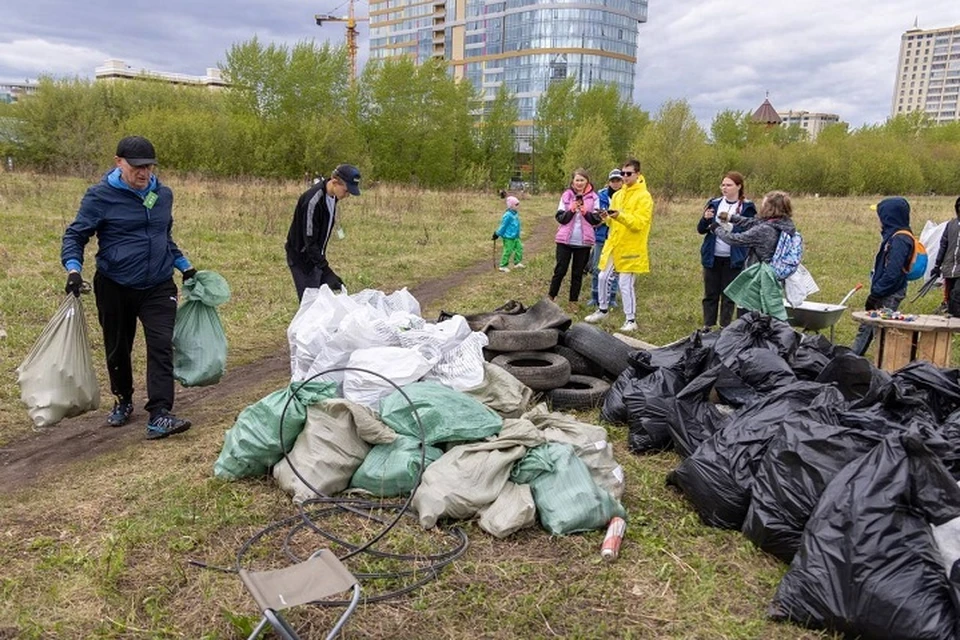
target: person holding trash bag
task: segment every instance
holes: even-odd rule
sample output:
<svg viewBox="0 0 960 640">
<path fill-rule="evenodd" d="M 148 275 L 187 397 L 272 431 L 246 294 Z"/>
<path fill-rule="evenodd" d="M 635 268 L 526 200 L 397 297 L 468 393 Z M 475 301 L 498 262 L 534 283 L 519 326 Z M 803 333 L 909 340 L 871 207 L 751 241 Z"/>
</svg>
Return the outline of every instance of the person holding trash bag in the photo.
<svg viewBox="0 0 960 640">
<path fill-rule="evenodd" d="M 334 228 L 342 236 L 342 232 L 336 225 L 338 203 L 351 195 L 360 196 L 360 171 L 356 166 L 341 163 L 333 171 L 330 178 L 324 178 L 314 184 L 299 197 L 288 233 L 285 248 L 287 260 L 296 288 L 298 300 L 302 300 L 306 288 L 318 288 L 326 283 L 333 291 L 340 291 L 344 283 L 329 265 L 326 256 L 327 245 Z"/>
<path fill-rule="evenodd" d="M 519 205 L 519 199 L 514 196 L 507 196 L 505 200 L 507 208 L 502 217 L 499 227 L 492 235 L 493 243 L 500 237 L 503 242 L 503 250 L 499 268 L 500 272 L 509 272 L 509 266 L 512 255 L 514 262 L 514 268 L 522 268 L 526 266 L 522 263 L 523 253 L 523 245 L 520 239 L 521 231 L 521 224 L 518 211 Z"/>
<path fill-rule="evenodd" d="M 555 236 L 556 250 L 556 262 L 548 293 L 550 299 L 554 301 L 558 294 L 563 280 L 572 263 L 569 297 L 570 308 L 578 304 L 585 268 L 589 261 L 591 249 L 595 241 L 594 227 L 599 221 L 595 213 L 598 203 L 598 198 L 586 170 L 578 168 L 573 173 L 570 185 L 562 194 L 555 217 L 559 225 Z"/>
<path fill-rule="evenodd" d="M 948 222 L 941 236 L 936 261 L 934 266 L 930 273 L 930 278 L 934 279 L 939 277 L 943 278 L 944 295 L 943 301 L 937 311 L 939 313 L 945 312 L 954 317 L 960 316 L 960 291 L 957 287 L 957 281 L 960 277 L 960 197 L 958 197 L 954 205 L 956 217 Z"/>
<path fill-rule="evenodd" d="M 914 242 L 910 225 L 910 205 L 904 197 L 889 197 L 870 207 L 876 211 L 881 226 L 881 242 L 877 252 L 871 277 L 870 291 L 865 304 L 865 310 L 870 311 L 885 308 L 896 311 L 907 293 L 907 272 L 914 250 Z M 861 324 L 851 347 L 854 353 L 862 356 L 868 349 L 873 337 L 873 326 Z M 906 230 L 911 234 L 897 233 Z"/>
<path fill-rule="evenodd" d="M 724 290 L 724 294 L 735 302 L 739 308 L 757 311 L 786 321 L 787 316 L 783 302 L 783 285 L 770 265 L 775 253 L 782 234 L 793 236 L 798 232 L 792 218 L 792 205 L 789 195 L 782 191 L 770 191 L 763 197 L 758 215 L 754 219 L 735 213 L 720 213 L 715 216 L 710 228 L 717 238 L 732 246 L 745 247 L 748 251 L 744 269 Z M 743 231 L 728 230 L 720 223 L 731 223 Z"/>
<path fill-rule="evenodd" d="M 66 292 L 79 297 L 83 281 L 81 276 L 85 246 L 93 235 L 97 236 L 96 270 L 93 281 L 99 321 L 102 328 L 111 390 L 117 400 L 106 421 L 116 428 L 128 424 L 133 412 L 133 382 L 131 356 L 138 318 L 143 327 L 147 354 L 147 439 L 157 439 L 185 431 L 191 426 L 191 421 L 174 416 L 173 337 L 178 291 L 173 279 L 175 267 L 186 282 L 197 272 L 172 239 L 173 192 L 153 175 L 157 162 L 154 144 L 140 136 L 129 136 L 119 140 L 114 161 L 116 166 L 85 193 L 74 221 L 67 227 L 62 240 L 61 261 L 67 271 Z"/>
<path fill-rule="evenodd" d="M 755 218 L 756 208 L 753 202 L 745 198 L 744 187 L 744 176 L 735 170 L 724 174 L 720 187 L 722 195 L 707 202 L 697 225 L 697 231 L 704 236 L 700 251 L 703 270 L 704 296 L 702 301 L 704 330 L 710 331 L 717 323 L 722 328 L 730 324 L 733 318 L 735 303 L 723 294 L 723 290 L 741 273 L 748 253 L 748 247 L 740 245 L 731 245 L 720 238 L 710 229 L 716 215 L 737 214 L 746 218 Z M 745 231 L 740 226 L 734 231 Z"/>
</svg>

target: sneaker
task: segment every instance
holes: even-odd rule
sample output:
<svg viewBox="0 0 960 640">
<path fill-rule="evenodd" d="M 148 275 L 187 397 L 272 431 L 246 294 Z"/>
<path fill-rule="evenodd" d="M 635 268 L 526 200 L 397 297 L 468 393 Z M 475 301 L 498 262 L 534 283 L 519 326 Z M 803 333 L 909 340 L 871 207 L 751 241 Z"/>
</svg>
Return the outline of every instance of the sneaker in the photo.
<svg viewBox="0 0 960 640">
<path fill-rule="evenodd" d="M 514 268 L 517 269 L 521 269 L 525 268 L 525 265 L 521 262 L 519 262 L 514 264 Z"/>
<path fill-rule="evenodd" d="M 171 435 L 184 432 L 190 428 L 191 424 L 189 420 L 179 418 L 165 410 L 161 410 L 160 412 L 150 419 L 146 429 L 146 439 L 158 439 L 165 438 Z"/>
<path fill-rule="evenodd" d="M 132 402 L 124 402 L 116 401 L 112 410 L 108 415 L 106 420 L 108 425 L 114 427 L 121 427 L 128 423 L 134 408 Z"/>
<path fill-rule="evenodd" d="M 607 315 L 607 311 L 602 309 L 598 309 L 584 318 L 584 321 L 588 323 L 594 324 L 598 323 L 604 319 Z"/>
<path fill-rule="evenodd" d="M 636 322 L 632 320 L 627 320 L 620 328 L 620 332 L 630 332 L 635 331 L 639 328 Z"/>
<path fill-rule="evenodd" d="M 510 270 L 509 268 L 505 266 L 498 267 L 500 272 L 508 273 Z"/>
<path fill-rule="evenodd" d="M 948 307 L 947 302 L 941 302 L 940 304 L 934 312 L 934 314 L 939 315 L 947 315 Z"/>
</svg>

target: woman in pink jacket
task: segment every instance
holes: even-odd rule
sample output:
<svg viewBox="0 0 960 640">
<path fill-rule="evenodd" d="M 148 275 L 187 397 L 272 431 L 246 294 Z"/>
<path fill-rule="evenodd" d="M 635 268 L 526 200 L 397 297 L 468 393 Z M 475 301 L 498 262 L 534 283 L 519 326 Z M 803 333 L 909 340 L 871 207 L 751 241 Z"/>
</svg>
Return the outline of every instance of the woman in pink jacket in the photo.
<svg viewBox="0 0 960 640">
<path fill-rule="evenodd" d="M 594 225 L 599 224 L 599 218 L 596 213 L 598 202 L 598 196 L 591 183 L 588 175 L 584 169 L 577 169 L 574 173 L 570 185 L 561 196 L 556 217 L 559 227 L 555 237 L 556 245 L 556 263 L 549 290 L 549 299 L 554 300 L 559 292 L 561 284 L 572 262 L 572 268 L 569 299 L 572 304 L 576 304 L 579 298 L 584 272 L 589 260 L 591 249 L 595 242 Z"/>
</svg>

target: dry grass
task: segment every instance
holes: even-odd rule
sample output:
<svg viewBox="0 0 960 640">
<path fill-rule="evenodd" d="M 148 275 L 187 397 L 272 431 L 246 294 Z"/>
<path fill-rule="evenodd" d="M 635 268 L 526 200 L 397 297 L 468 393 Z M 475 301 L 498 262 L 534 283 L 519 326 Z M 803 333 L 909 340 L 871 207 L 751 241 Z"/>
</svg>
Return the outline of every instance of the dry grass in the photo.
<svg viewBox="0 0 960 640">
<path fill-rule="evenodd" d="M 255 608 L 235 576 L 188 566 L 190 558 L 229 567 L 243 541 L 268 524 L 294 513 L 289 501 L 268 478 L 226 484 L 210 477 L 224 434 L 240 409 L 283 384 L 282 380 L 266 379 L 204 412 L 202 423 L 179 438 L 139 445 L 75 465 L 35 487 L 0 497 L 0 638 L 234 638 L 255 623 Z M 553 539 L 537 529 L 497 541 L 466 522 L 470 550 L 430 584 L 398 601 L 362 607 L 349 626 L 345 637 L 386 638 L 816 638 L 821 634 L 766 621 L 765 610 L 785 567 L 751 546 L 740 533 L 704 527 L 681 497 L 664 485 L 664 477 L 679 461 L 673 453 L 631 457 L 622 430 L 608 429 L 629 481 L 623 501 L 630 515 L 627 537 L 617 563 L 602 563 L 598 553 L 602 532 Z M 231 365 L 254 361 L 283 347 L 285 326 L 295 308 L 294 290 L 283 262 L 282 243 L 299 185 L 272 183 L 171 182 L 177 191 L 177 238 L 199 267 L 220 270 L 232 284 L 235 298 L 221 310 L 231 343 Z M 345 220 L 346 242 L 334 244 L 332 260 L 353 291 L 368 286 L 389 290 L 490 258 L 489 236 L 501 213 L 497 197 L 468 194 L 436 194 L 381 188 L 350 202 Z M 78 181 L 0 174 L 5 224 L 0 233 L 0 265 L 6 277 L 0 296 L 0 323 L 9 334 L 0 344 L 0 442 L 30 432 L 12 373 L 59 300 L 62 274 L 57 258 L 60 235 L 85 187 Z M 658 344 L 680 337 L 699 325 L 700 282 L 695 221 L 701 202 L 690 200 L 660 210 L 652 236 L 652 272 L 639 284 L 641 338 Z M 808 241 L 808 265 L 824 291 L 817 298 L 837 302 L 869 269 L 877 233 L 868 198 L 798 201 L 798 222 Z M 530 303 L 545 293 L 554 260 L 550 249 L 527 260 L 528 270 L 472 278 L 423 311 L 429 318 L 441 308 L 464 312 L 487 309 L 512 297 Z M 301 607 L 289 616 L 305 637 L 317 637 L 336 614 L 317 607 Z M 917 198 L 914 219 L 945 219 L 951 210 L 947 199 Z M 552 214 L 554 197 L 524 201 L 525 228 Z M 443 543 L 406 526 L 390 541 L 400 549 Z M 847 316 L 838 325 L 838 341 L 852 340 L 854 326 Z M 257 562 L 275 563 L 275 547 L 254 551 Z M 907 311 L 928 311 L 937 304 L 933 293 Z M 100 340 L 95 338 L 95 358 L 102 359 Z"/>
</svg>

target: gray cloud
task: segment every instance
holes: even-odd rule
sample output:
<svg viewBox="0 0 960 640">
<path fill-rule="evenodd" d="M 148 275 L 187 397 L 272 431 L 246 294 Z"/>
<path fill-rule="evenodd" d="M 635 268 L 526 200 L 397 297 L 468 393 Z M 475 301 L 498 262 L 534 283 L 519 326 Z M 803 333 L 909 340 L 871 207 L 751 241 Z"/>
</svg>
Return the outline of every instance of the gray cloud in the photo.
<svg viewBox="0 0 960 640">
<path fill-rule="evenodd" d="M 804 3 L 771 0 L 761 5 L 737 1 L 650 0 L 649 21 L 641 26 L 634 100 L 654 113 L 665 100 L 686 98 L 704 126 L 722 109 L 753 111 L 768 93 L 775 108 L 833 112 L 854 126 L 882 121 L 889 115 L 900 36 L 918 17 L 922 28 L 948 27 L 960 21 L 956 0 L 897 2 L 893 0 L 808 0 Z M 92 9 L 89 4 L 57 0 L 23 1 L 0 0 L 0 82 L 34 79 L 40 75 L 93 77 L 94 68 L 108 58 L 120 58 L 133 67 L 200 75 L 223 60 L 230 46 L 257 36 L 263 41 L 291 45 L 304 40 L 344 42 L 344 25 L 335 23 L 316 27 L 314 13 L 346 14 L 346 2 L 325 0 L 315 6 L 296 0 L 188 0 L 170 0 L 160 4 L 135 0 Z M 366 57 L 367 27 L 360 24 L 361 63 Z M 357 3 L 357 16 L 366 15 L 367 4 Z"/>
</svg>

